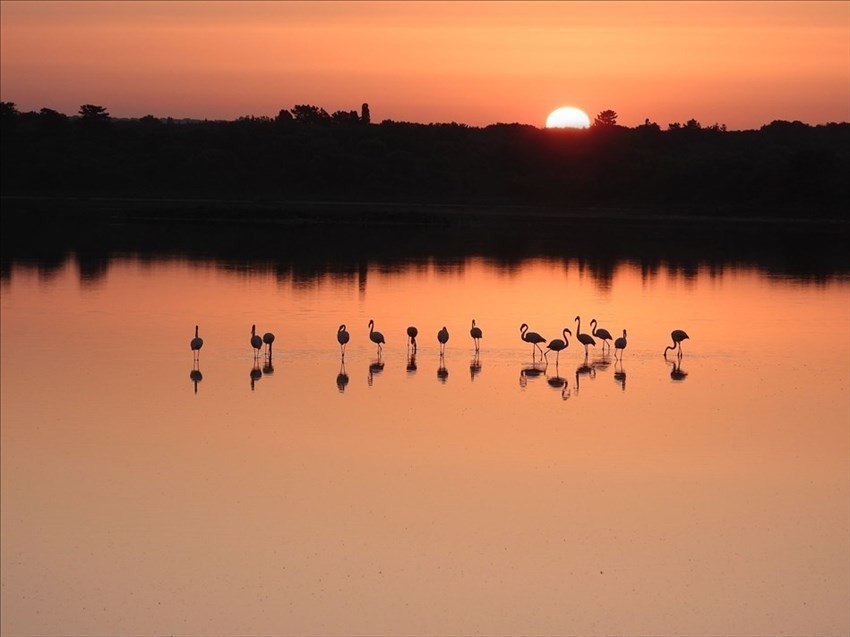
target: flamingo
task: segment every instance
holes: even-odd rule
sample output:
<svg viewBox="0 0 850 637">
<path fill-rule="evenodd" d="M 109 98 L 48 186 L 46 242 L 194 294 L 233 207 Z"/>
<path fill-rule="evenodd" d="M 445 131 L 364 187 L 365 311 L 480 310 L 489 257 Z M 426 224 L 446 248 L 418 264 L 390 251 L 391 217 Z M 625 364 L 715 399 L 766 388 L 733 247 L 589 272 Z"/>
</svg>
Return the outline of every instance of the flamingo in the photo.
<svg viewBox="0 0 850 637">
<path fill-rule="evenodd" d="M 595 318 L 590 321 L 592 328 L 591 334 L 595 337 L 601 339 L 603 343 L 603 351 L 606 345 L 608 346 L 608 350 L 610 351 L 610 344 L 606 341 L 612 340 L 612 336 L 608 330 L 604 328 L 597 328 L 597 321 Z"/>
<path fill-rule="evenodd" d="M 374 343 L 378 345 L 378 354 L 380 355 L 382 349 L 382 345 L 386 343 L 382 333 L 374 330 L 374 320 L 370 319 L 369 323 L 370 335 L 369 333 L 370 340 Z"/>
<path fill-rule="evenodd" d="M 416 337 L 418 334 L 418 329 L 414 326 L 409 326 L 407 329 L 408 343 L 408 347 L 413 346 L 414 354 L 417 350 Z"/>
<path fill-rule="evenodd" d="M 345 348 L 350 339 L 350 335 L 346 328 L 346 324 L 341 324 L 338 329 L 337 336 L 338 343 L 340 344 L 341 350 L 341 357 L 344 358 L 345 352 Z"/>
<path fill-rule="evenodd" d="M 444 325 L 437 335 L 437 338 L 440 344 L 440 352 L 442 356 L 445 352 L 445 346 L 449 338 L 449 333 L 446 327 Z"/>
<path fill-rule="evenodd" d="M 270 332 L 266 332 L 262 338 L 263 342 L 267 345 L 267 349 L 269 358 L 271 358 L 272 350 L 272 345 L 275 339 L 275 335 Z"/>
<path fill-rule="evenodd" d="M 199 337 L 198 332 L 198 324 L 195 327 L 195 334 L 194 338 L 190 342 L 190 347 L 192 351 L 195 358 L 199 358 L 199 352 L 203 345 L 203 339 Z"/>
<path fill-rule="evenodd" d="M 567 333 L 572 337 L 572 333 L 567 327 L 562 330 L 563 340 L 559 339 L 553 339 L 547 346 L 547 351 L 543 354 L 548 364 L 548 351 L 556 351 L 556 367 L 558 363 L 560 352 L 568 347 L 569 343 L 567 337 Z"/>
<path fill-rule="evenodd" d="M 596 345 L 595 341 L 591 335 L 585 333 L 581 333 L 580 328 L 581 325 L 580 320 L 580 316 L 576 316 L 575 320 L 578 324 L 576 337 L 580 343 L 584 345 L 586 356 L 588 353 L 588 345 Z"/>
<path fill-rule="evenodd" d="M 480 350 L 480 340 L 483 335 L 481 328 L 476 326 L 476 322 L 474 318 L 472 321 L 472 325 L 470 330 L 470 334 L 474 341 L 476 351 Z"/>
<path fill-rule="evenodd" d="M 250 343 L 252 348 L 256 350 L 255 357 L 259 356 L 259 353 L 263 345 L 263 340 L 260 336 L 256 334 L 256 325 L 252 325 Z"/>
<path fill-rule="evenodd" d="M 623 350 L 627 347 L 627 341 L 626 336 L 627 334 L 626 329 L 623 329 L 623 333 L 622 337 L 618 337 L 614 342 L 615 348 L 615 358 L 617 354 L 617 350 L 621 351 L 620 352 L 620 357 L 622 357 Z"/>
<path fill-rule="evenodd" d="M 533 357 L 535 352 L 534 348 L 538 349 L 543 355 L 543 351 L 539 343 L 545 343 L 546 339 L 536 332 L 529 332 L 527 323 L 523 323 L 520 327 L 521 335 L 521 339 L 526 342 L 529 342 L 533 344 Z"/>
<path fill-rule="evenodd" d="M 689 338 L 688 334 L 684 330 L 676 329 L 671 332 L 671 337 L 673 342 L 673 346 L 667 346 L 664 351 L 665 359 L 668 350 L 676 350 L 678 347 L 678 356 L 682 356 L 682 351 L 681 342 L 684 340 Z"/>
</svg>

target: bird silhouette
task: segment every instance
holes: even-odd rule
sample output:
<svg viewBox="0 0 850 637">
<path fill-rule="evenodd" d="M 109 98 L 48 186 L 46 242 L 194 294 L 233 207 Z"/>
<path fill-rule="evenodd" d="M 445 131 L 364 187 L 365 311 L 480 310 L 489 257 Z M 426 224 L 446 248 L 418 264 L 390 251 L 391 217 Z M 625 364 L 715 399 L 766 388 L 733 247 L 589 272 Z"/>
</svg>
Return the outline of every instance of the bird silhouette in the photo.
<svg viewBox="0 0 850 637">
<path fill-rule="evenodd" d="M 374 343 L 378 345 L 378 354 L 380 355 L 382 349 L 382 345 L 386 343 L 382 333 L 374 330 L 374 320 L 370 319 L 369 323 L 370 335 L 369 333 L 370 340 Z"/>
<path fill-rule="evenodd" d="M 521 339 L 526 342 L 534 344 L 533 345 L 532 353 L 534 358 L 535 352 L 535 348 L 543 354 L 543 351 L 539 343 L 545 343 L 546 339 L 537 332 L 529 332 L 527 323 L 523 323 L 520 327 Z"/>
<path fill-rule="evenodd" d="M 444 325 L 437 335 L 437 339 L 440 344 L 440 349 L 441 355 L 445 353 L 445 346 L 449 339 L 449 333 L 446 327 Z"/>
<path fill-rule="evenodd" d="M 190 342 L 190 347 L 193 353 L 193 356 L 196 361 L 199 357 L 199 353 L 203 345 L 203 339 L 199 337 L 198 332 L 199 328 L 197 324 L 195 327 L 195 334 L 194 338 Z"/>
<path fill-rule="evenodd" d="M 620 353 L 620 359 L 622 356 L 623 351 L 627 345 L 627 341 L 626 336 L 627 334 L 626 329 L 623 329 L 623 335 L 617 338 L 614 343 L 615 347 L 615 359 L 617 355 L 617 351 L 621 352 Z"/>
<path fill-rule="evenodd" d="M 576 316 L 575 320 L 577 323 L 577 330 L 576 337 L 578 341 L 584 345 L 586 356 L 588 353 L 588 345 L 595 345 L 595 341 L 591 335 L 585 333 L 581 333 L 580 329 L 581 325 L 581 321 L 580 316 Z"/>
<path fill-rule="evenodd" d="M 559 360 L 559 356 L 560 352 L 568 347 L 569 343 L 567 338 L 567 334 L 572 335 L 572 331 L 565 327 L 562 332 L 564 339 L 554 339 L 548 343 L 546 352 L 544 352 L 544 356 L 548 364 L 548 351 L 556 351 L 556 367 Z"/>
<path fill-rule="evenodd" d="M 610 343 L 607 341 L 612 340 L 612 336 L 608 330 L 603 328 L 597 328 L 597 321 L 594 317 L 590 323 L 592 328 L 591 335 L 603 341 L 603 351 L 606 346 L 610 352 Z"/>
<path fill-rule="evenodd" d="M 263 341 L 261 337 L 256 334 L 256 325 L 252 325 L 250 343 L 252 347 L 255 351 L 255 358 L 259 356 L 260 351 L 263 345 Z"/>
<path fill-rule="evenodd" d="M 340 345 L 341 349 L 341 357 L 344 358 L 345 354 L 345 350 L 346 346 L 350 339 L 350 335 L 346 328 L 346 324 L 341 324 L 338 329 L 337 336 L 337 340 Z"/>
<path fill-rule="evenodd" d="M 474 341 L 475 349 L 477 352 L 480 348 L 480 340 L 483 335 L 481 328 L 476 326 L 476 322 L 473 318 L 470 333 L 470 334 Z"/>
<path fill-rule="evenodd" d="M 271 359 L 272 351 L 272 346 L 275 339 L 275 335 L 271 332 L 267 332 L 262 336 L 263 343 L 265 343 L 267 347 L 267 354 L 270 360 Z"/>
<path fill-rule="evenodd" d="M 412 345 L 414 353 L 417 351 L 417 347 L 416 338 L 418 334 L 418 329 L 414 326 L 410 326 L 407 328 L 408 344 L 408 348 Z"/>
<path fill-rule="evenodd" d="M 689 338 L 688 334 L 684 330 L 676 329 L 671 332 L 671 336 L 673 344 L 665 348 L 664 353 L 665 359 L 668 350 L 678 350 L 678 356 L 682 357 L 682 349 L 681 342 L 684 340 Z"/>
</svg>

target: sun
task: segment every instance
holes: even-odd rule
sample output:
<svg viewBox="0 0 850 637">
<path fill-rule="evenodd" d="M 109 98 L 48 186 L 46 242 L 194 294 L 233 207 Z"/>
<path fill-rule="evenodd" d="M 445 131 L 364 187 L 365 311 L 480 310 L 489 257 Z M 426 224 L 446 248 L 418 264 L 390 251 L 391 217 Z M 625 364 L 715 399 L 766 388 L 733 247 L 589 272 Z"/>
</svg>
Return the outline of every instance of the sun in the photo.
<svg viewBox="0 0 850 637">
<path fill-rule="evenodd" d="M 547 118 L 546 123 L 546 128 L 588 128 L 590 125 L 590 120 L 587 114 L 580 109 L 573 107 L 562 107 L 551 112 Z"/>
</svg>

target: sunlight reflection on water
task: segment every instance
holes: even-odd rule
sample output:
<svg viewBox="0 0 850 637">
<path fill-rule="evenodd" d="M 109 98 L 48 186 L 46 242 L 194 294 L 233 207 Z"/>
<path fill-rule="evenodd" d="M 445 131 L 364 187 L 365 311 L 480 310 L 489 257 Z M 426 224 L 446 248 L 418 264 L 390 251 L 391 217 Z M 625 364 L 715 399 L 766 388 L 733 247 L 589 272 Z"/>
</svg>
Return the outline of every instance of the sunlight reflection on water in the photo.
<svg viewBox="0 0 850 637">
<path fill-rule="evenodd" d="M 49 273 L 17 266 L 2 283 L 2 383 L 3 633 L 379 634 L 470 633 L 576 634 L 645 633 L 848 633 L 849 438 L 850 280 L 841 276 L 813 282 L 767 276 L 750 269 L 687 273 L 621 264 L 600 281 L 572 260 L 530 259 L 507 269 L 483 258 L 311 276 L 174 260 L 139 261 L 130 257 L 82 274 L 71 262 Z M 585 332 L 592 317 L 615 336 L 629 330 L 622 359 L 575 341 L 578 314 Z M 523 322 L 550 340 L 571 329 L 570 345 L 546 363 L 519 334 Z M 272 360 L 252 354 L 250 325 L 276 334 Z M 815 347 L 798 336 L 815 318 L 831 337 Z M 673 329 L 687 329 L 682 356 L 662 354 Z M 343 322 L 352 335 L 343 362 L 335 333 Z M 189 345 L 196 323 L 205 342 L 195 365 Z M 387 337 L 381 356 L 369 338 L 369 320 Z M 419 327 L 415 358 L 407 347 L 407 326 Z M 484 332 L 478 354 L 469 332 L 473 318 Z M 436 333 L 445 324 L 451 337 L 441 358 Z"/>
</svg>

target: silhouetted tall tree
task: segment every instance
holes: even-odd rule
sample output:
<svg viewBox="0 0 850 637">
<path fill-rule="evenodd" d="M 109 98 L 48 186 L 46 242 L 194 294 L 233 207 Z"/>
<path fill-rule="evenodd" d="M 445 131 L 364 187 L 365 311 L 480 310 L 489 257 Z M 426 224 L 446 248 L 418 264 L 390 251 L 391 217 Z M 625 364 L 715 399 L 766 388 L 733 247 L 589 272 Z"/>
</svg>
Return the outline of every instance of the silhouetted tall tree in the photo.
<svg viewBox="0 0 850 637">
<path fill-rule="evenodd" d="M 363 124 L 370 124 L 371 122 L 370 111 L 368 103 L 363 103 L 361 109 L 361 115 L 360 119 Z"/>
<path fill-rule="evenodd" d="M 616 125 L 618 116 L 614 110 L 607 109 L 602 111 L 596 116 L 592 126 L 612 126 Z"/>
<path fill-rule="evenodd" d="M 295 105 L 291 111 L 294 118 L 297 122 L 312 123 L 327 123 L 330 119 L 330 115 L 322 108 L 312 105 Z"/>
</svg>

